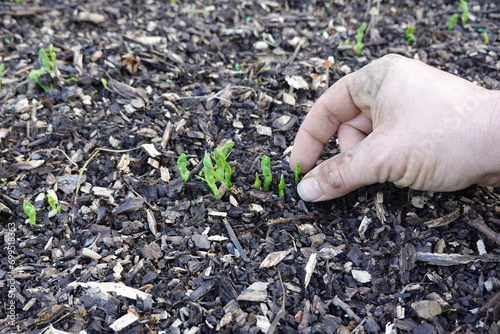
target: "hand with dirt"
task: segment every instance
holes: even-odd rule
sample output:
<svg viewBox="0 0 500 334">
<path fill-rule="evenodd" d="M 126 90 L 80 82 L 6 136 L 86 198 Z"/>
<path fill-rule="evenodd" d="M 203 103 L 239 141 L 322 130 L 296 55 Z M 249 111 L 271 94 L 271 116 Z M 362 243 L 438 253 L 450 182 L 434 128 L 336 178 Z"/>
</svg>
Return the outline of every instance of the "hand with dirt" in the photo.
<svg viewBox="0 0 500 334">
<path fill-rule="evenodd" d="M 298 186 L 298 193 L 305 201 L 321 201 L 340 197 L 362 186 L 390 181 L 399 186 L 408 187 L 419 190 L 450 191 L 462 189 L 472 184 L 500 185 L 500 91 L 491 91 L 417 61 L 395 55 L 388 55 L 357 71 L 342 78 L 328 89 L 317 101 L 307 115 L 297 134 L 290 160 L 291 167 L 295 169 L 296 161 L 300 162 L 302 171 L 308 172 Z M 314 166 L 324 146 L 337 132 L 341 153 L 315 167 Z"/>
</svg>

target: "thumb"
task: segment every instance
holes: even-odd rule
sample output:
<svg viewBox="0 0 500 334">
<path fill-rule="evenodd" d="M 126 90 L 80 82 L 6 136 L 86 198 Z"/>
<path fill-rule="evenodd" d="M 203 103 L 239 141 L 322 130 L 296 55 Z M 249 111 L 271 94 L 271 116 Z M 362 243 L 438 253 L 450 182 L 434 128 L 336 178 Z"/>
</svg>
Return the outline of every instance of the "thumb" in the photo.
<svg viewBox="0 0 500 334">
<path fill-rule="evenodd" d="M 322 201 L 340 197 L 352 191 L 361 187 L 379 182 L 385 182 L 388 177 L 388 167 L 390 163 L 386 158 L 387 153 L 383 149 L 383 145 L 378 144 L 377 136 L 373 133 L 349 150 L 337 155 L 329 160 L 325 161 L 307 173 L 297 187 L 298 194 L 303 200 L 314 202 Z"/>
</svg>

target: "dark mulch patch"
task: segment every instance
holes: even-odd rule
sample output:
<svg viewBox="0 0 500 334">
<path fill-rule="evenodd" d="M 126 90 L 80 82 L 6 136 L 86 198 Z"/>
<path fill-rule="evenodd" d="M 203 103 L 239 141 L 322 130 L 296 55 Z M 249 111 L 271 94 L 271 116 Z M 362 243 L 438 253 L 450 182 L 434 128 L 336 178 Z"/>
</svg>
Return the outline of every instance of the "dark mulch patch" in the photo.
<svg viewBox="0 0 500 334">
<path fill-rule="evenodd" d="M 0 270 L 2 294 L 1 314 L 12 314 L 0 322 L 1 333 L 40 333 L 50 326 L 69 333 L 148 332 L 190 333 L 201 332 L 276 333 L 498 333 L 500 325 L 498 232 L 500 228 L 500 197 L 498 189 L 474 187 L 455 193 L 416 192 L 386 184 L 369 186 L 335 201 L 313 204 L 300 201 L 286 160 L 297 129 L 311 104 L 333 81 L 390 52 L 412 57 L 492 89 L 499 89 L 500 7 L 493 1 L 471 1 L 469 22 L 464 26 L 459 22 L 451 32 L 445 28 L 451 14 L 459 11 L 456 1 L 392 1 L 367 7 L 366 1 L 207 2 L 153 1 L 78 2 L 43 1 L 0 4 L 0 63 L 5 65 L 0 94 L 0 210 L 3 255 Z M 233 186 L 217 201 L 197 174 L 205 153 L 230 140 L 236 143 L 228 159 L 233 171 Z M 39 48 L 48 49 L 50 42 L 55 46 L 57 71 L 48 71 L 38 79 L 50 89 L 45 93 L 27 74 L 40 67 Z M 262 155 L 270 155 L 274 179 L 271 193 L 253 188 Z M 36 232 L 26 225 L 22 207 L 24 198 L 34 204 L 37 211 Z M 180 153 L 187 153 L 191 178 L 184 187 L 175 163 Z M 370 23 L 359 58 L 353 54 L 357 29 L 363 23 Z M 54 189 L 63 207 L 60 213 L 50 209 L 45 194 Z M 277 180 L 282 174 L 287 182 L 284 197 L 277 197 Z M 414 26 L 417 42 L 407 42 L 406 27 Z M 327 147 L 324 159 L 338 152 L 334 142 Z M 489 45 L 484 44 L 484 32 L 489 35 Z M 300 87 L 301 77 L 308 84 Z"/>
</svg>

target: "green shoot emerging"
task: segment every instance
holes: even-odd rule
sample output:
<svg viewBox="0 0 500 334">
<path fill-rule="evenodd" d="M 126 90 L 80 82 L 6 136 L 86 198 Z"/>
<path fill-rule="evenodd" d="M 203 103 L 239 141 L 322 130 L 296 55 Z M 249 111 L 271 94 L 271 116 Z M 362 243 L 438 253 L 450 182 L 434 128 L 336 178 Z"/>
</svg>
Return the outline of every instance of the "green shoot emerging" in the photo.
<svg viewBox="0 0 500 334">
<path fill-rule="evenodd" d="M 269 191 L 272 180 L 271 165 L 269 156 L 264 155 L 261 159 L 261 168 L 262 174 L 264 179 L 263 186 L 264 191 Z"/>
<path fill-rule="evenodd" d="M 454 13 L 456 14 L 451 15 L 449 20 L 447 24 L 447 29 L 448 31 L 452 31 L 454 28 L 454 27 L 458 20 L 458 14 Z"/>
<path fill-rule="evenodd" d="M 261 189 L 262 185 L 261 184 L 260 178 L 258 172 L 257 173 L 256 171 L 255 176 L 254 188 L 259 189 Z"/>
<path fill-rule="evenodd" d="M 108 87 L 108 83 L 107 81 L 103 76 L 100 80 L 104 88 L 107 89 Z"/>
<path fill-rule="evenodd" d="M 216 184 L 216 180 L 214 175 L 215 173 L 211 158 L 209 154 L 208 153 L 204 155 L 203 162 L 203 166 L 204 178 L 203 178 L 214 195 L 216 199 L 220 199 L 221 197 L 218 188 Z"/>
<path fill-rule="evenodd" d="M 42 47 L 39 51 L 39 60 L 42 67 L 39 69 L 31 71 L 28 76 L 31 80 L 35 81 L 45 92 L 48 92 L 51 87 L 52 89 L 53 84 L 44 85 L 40 79 L 41 76 L 47 72 L 56 72 L 56 67 L 54 63 L 56 59 L 56 53 L 53 45 L 51 43 L 49 46 L 49 55 Z"/>
<path fill-rule="evenodd" d="M 36 210 L 35 208 L 29 201 L 25 200 L 23 202 L 23 212 L 28 216 L 29 220 L 29 224 L 32 230 L 35 230 L 36 220 Z"/>
<path fill-rule="evenodd" d="M 52 210 L 56 210 L 58 214 L 61 213 L 62 207 L 58 200 L 57 195 L 54 190 L 48 190 L 47 193 L 47 199 L 48 203 Z"/>
<path fill-rule="evenodd" d="M 215 167 L 210 153 L 205 154 L 203 161 L 203 170 L 204 178 L 202 178 L 207 184 L 210 189 L 214 195 L 217 200 L 221 198 L 216 182 L 218 181 L 228 187 L 232 186 L 231 180 L 232 174 L 232 170 L 230 166 L 227 161 L 230 151 L 234 146 L 234 142 L 229 142 L 219 149 L 215 147 L 213 154 L 215 161 Z"/>
<path fill-rule="evenodd" d="M 405 33 L 407 42 L 410 43 L 415 43 L 417 40 L 415 35 L 414 34 L 414 27 L 410 26 L 406 29 Z"/>
<path fill-rule="evenodd" d="M 296 162 L 295 170 L 294 174 L 295 178 L 295 182 L 297 182 L 298 183 L 300 179 L 300 175 L 301 171 L 300 163 L 298 162 Z"/>
<path fill-rule="evenodd" d="M 187 169 L 187 157 L 185 153 L 183 153 L 178 157 L 177 161 L 177 165 L 180 173 L 180 175 L 184 183 L 186 183 L 188 180 L 190 176 L 190 172 Z"/>
<path fill-rule="evenodd" d="M 462 11 L 461 22 L 462 20 L 462 25 L 466 25 L 468 21 L 469 15 L 469 9 L 468 2 L 467 2 L 463 0 L 459 0 L 459 9 L 463 10 Z"/>
<path fill-rule="evenodd" d="M 363 39 L 364 33 L 367 27 L 365 23 L 364 23 L 357 29 L 356 40 L 356 50 L 355 52 L 356 56 L 360 56 L 361 54 L 361 52 L 364 47 Z"/>
<path fill-rule="evenodd" d="M 489 45 L 490 41 L 488 33 L 485 30 L 482 34 L 483 40 L 483 44 L 488 45 Z"/>
<path fill-rule="evenodd" d="M 284 197 L 285 182 L 283 174 L 281 174 L 280 179 L 280 181 L 278 185 L 278 195 L 280 198 Z"/>
</svg>

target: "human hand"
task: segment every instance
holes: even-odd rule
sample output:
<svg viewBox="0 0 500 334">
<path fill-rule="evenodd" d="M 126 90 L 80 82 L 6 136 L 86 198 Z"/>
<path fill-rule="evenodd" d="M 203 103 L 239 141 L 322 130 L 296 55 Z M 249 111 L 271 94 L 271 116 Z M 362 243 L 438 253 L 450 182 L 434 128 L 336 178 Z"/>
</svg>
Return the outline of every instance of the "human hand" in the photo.
<svg viewBox="0 0 500 334">
<path fill-rule="evenodd" d="M 314 104 L 297 133 L 289 164 L 294 169 L 297 161 L 306 174 L 297 189 L 301 198 L 307 201 L 320 201 L 340 197 L 362 186 L 390 181 L 399 186 L 408 187 L 419 190 L 450 191 L 462 189 L 472 184 L 500 185 L 500 92 L 488 90 L 460 78 L 426 65 L 419 61 L 395 55 L 388 55 L 357 71 L 344 77 L 329 88 Z M 337 132 L 341 153 L 313 168 L 324 146 Z"/>
</svg>

